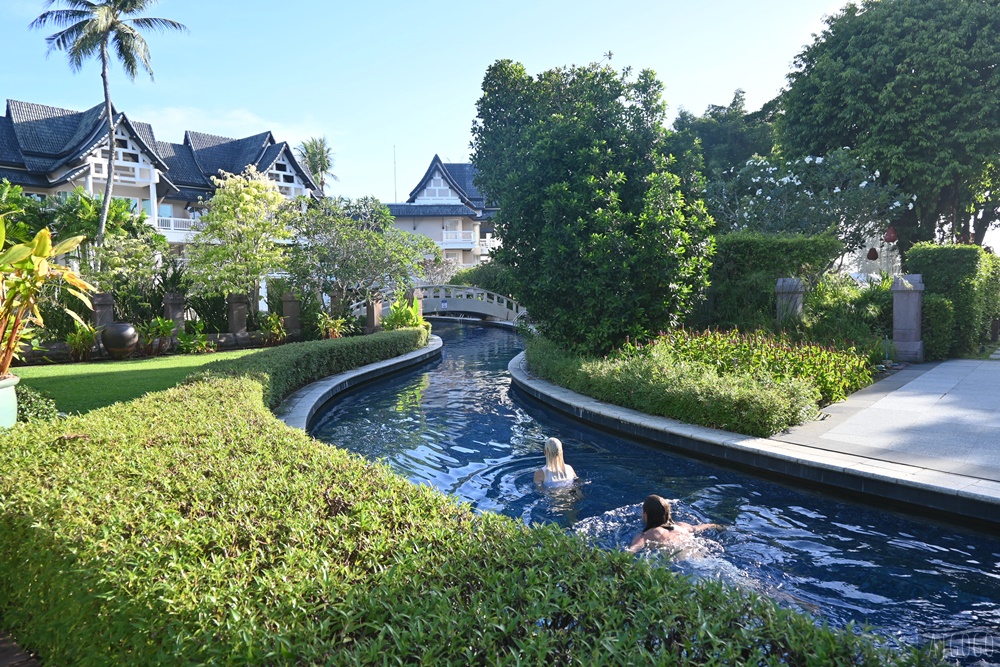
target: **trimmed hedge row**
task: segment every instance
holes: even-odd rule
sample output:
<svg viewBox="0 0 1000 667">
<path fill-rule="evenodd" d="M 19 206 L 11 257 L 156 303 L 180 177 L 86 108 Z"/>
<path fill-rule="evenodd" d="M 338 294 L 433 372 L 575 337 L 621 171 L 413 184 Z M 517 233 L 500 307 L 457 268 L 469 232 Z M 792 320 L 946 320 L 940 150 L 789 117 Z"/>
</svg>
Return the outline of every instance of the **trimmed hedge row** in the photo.
<svg viewBox="0 0 1000 667">
<path fill-rule="evenodd" d="M 220 376 L 253 378 L 263 386 L 265 405 L 272 409 L 276 408 L 284 398 L 296 390 L 314 381 L 368 364 L 399 356 L 426 346 L 430 335 L 430 327 L 417 327 L 377 333 L 370 336 L 343 338 L 332 341 L 312 341 L 271 348 L 234 360 L 221 360 L 205 366 L 203 370 L 189 377 L 189 383 Z"/>
<path fill-rule="evenodd" d="M 955 310 L 952 300 L 938 294 L 929 293 L 924 295 L 922 307 L 922 338 L 924 345 L 925 360 L 930 361 L 947 359 L 955 339 Z"/>
<path fill-rule="evenodd" d="M 654 354 L 634 354 L 619 358 L 585 358 L 566 352 L 551 342 L 536 336 L 527 342 L 526 355 L 530 368 L 543 378 L 582 394 L 617 405 L 694 424 L 765 438 L 814 416 L 820 393 L 809 381 L 793 378 L 780 379 L 760 374 L 737 372 L 724 373 L 714 364 L 701 361 L 659 358 Z"/>
<path fill-rule="evenodd" d="M 920 274 L 926 287 L 925 294 L 938 294 L 951 300 L 954 308 L 954 329 L 950 354 L 956 356 L 973 350 L 981 341 L 986 339 L 993 319 L 1000 316 L 1000 258 L 974 245 L 942 245 L 926 242 L 914 245 L 906 254 L 906 268 L 908 273 Z"/>
<path fill-rule="evenodd" d="M 287 376 L 310 377 L 317 354 L 306 346 L 288 346 L 283 365 L 264 372 L 256 365 L 250 378 L 221 367 L 216 376 L 60 421 L 19 426 L 7 432 L 0 453 L 0 624 L 50 665 L 512 664 L 918 665 L 940 664 L 936 656 L 883 651 L 851 627 L 837 632 L 752 594 L 713 582 L 697 583 L 622 553 L 596 550 L 554 527 L 527 528 L 520 522 L 492 514 L 476 515 L 435 490 L 411 484 L 384 467 L 318 442 L 274 419 L 264 401 Z M 264 374 L 272 378 L 268 391 L 258 381 Z"/>
</svg>

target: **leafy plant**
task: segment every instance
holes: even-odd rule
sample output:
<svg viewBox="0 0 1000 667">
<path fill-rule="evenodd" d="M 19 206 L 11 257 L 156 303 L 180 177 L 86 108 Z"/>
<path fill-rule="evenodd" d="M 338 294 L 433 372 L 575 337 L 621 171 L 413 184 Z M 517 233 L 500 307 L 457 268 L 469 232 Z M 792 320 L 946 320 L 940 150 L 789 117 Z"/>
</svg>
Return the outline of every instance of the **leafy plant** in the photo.
<svg viewBox="0 0 1000 667">
<path fill-rule="evenodd" d="M 93 287 L 81 279 L 69 268 L 51 262 L 54 258 L 72 251 L 83 241 L 83 237 L 71 237 L 54 246 L 48 228 L 37 233 L 31 242 L 15 245 L 0 254 L 0 378 L 6 377 L 12 360 L 18 355 L 22 338 L 31 333 L 31 325 L 45 326 L 38 305 L 38 300 L 42 289 L 48 281 L 62 280 L 69 284 L 68 291 L 89 308 L 91 304 L 87 294 Z M 0 249 L 5 241 L 5 230 L 0 227 Z"/>
<path fill-rule="evenodd" d="M 97 341 L 97 329 L 88 324 L 77 322 L 75 330 L 66 336 L 66 342 L 69 348 L 71 360 L 75 362 L 82 362 L 89 361 Z"/>
<path fill-rule="evenodd" d="M 146 356 L 158 356 L 163 354 L 169 349 L 176 325 L 172 320 L 158 316 L 153 319 L 136 327 L 139 337 L 139 350 Z"/>
<path fill-rule="evenodd" d="M 390 312 L 382 321 L 382 328 L 388 331 L 404 328 L 423 326 L 426 322 L 420 313 L 420 307 L 418 302 L 414 299 L 412 303 L 408 302 L 404 295 L 400 295 L 393 303 L 390 307 Z"/>
<path fill-rule="evenodd" d="M 473 286 L 507 296 L 513 296 L 515 285 L 510 268 L 499 263 L 490 261 L 482 263 L 470 268 L 460 270 L 449 280 L 449 284 Z"/>
<path fill-rule="evenodd" d="M 348 322 L 348 318 L 338 317 L 334 317 L 325 312 L 320 311 L 317 315 L 317 319 L 318 325 L 322 333 L 322 337 L 326 339 L 334 339 L 342 337 L 351 327 Z"/>
<path fill-rule="evenodd" d="M 924 345 L 924 355 L 926 361 L 947 359 L 955 341 L 955 310 L 952 300 L 942 295 L 931 293 L 924 295 L 922 307 L 922 338 Z"/>
<path fill-rule="evenodd" d="M 282 344 L 287 337 L 287 333 L 282 315 L 278 312 L 271 312 L 263 320 L 261 329 L 265 336 L 264 343 L 267 346 L 273 346 Z"/>
<path fill-rule="evenodd" d="M 186 322 L 186 330 L 178 333 L 178 351 L 183 354 L 194 354 L 207 353 L 216 351 L 216 343 L 208 341 L 208 336 L 204 332 L 204 323 L 200 321 Z"/>
<path fill-rule="evenodd" d="M 188 296 L 188 303 L 197 316 L 198 321 L 202 323 L 205 331 L 209 333 L 227 333 L 229 329 L 228 320 L 228 308 L 225 296 L 220 294 L 210 295 L 196 293 Z"/>
</svg>

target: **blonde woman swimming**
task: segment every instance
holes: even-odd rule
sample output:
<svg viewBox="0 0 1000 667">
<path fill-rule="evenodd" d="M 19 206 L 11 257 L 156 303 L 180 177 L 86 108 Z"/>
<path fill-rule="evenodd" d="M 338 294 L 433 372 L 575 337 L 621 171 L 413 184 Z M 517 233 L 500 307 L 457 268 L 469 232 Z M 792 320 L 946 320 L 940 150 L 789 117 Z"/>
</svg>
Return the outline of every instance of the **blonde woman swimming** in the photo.
<svg viewBox="0 0 1000 667">
<path fill-rule="evenodd" d="M 577 476 L 572 466 L 564 462 L 562 444 L 560 440 L 550 437 L 545 441 L 544 450 L 546 461 L 546 466 L 534 473 L 534 483 L 544 486 L 550 486 L 568 483 L 574 480 Z"/>
</svg>

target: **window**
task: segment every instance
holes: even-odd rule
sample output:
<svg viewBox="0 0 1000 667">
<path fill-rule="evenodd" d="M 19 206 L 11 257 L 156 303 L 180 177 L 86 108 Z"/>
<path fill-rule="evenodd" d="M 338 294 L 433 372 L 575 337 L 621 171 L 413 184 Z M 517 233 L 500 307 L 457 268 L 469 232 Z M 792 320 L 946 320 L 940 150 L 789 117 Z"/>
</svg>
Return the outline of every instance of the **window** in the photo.
<svg viewBox="0 0 1000 667">
<path fill-rule="evenodd" d="M 284 172 L 288 170 L 287 169 L 286 165 L 279 162 L 274 165 L 274 169 L 278 171 Z"/>
<path fill-rule="evenodd" d="M 148 216 L 152 216 L 152 205 L 151 200 L 147 199 L 142 199 L 142 209 Z"/>
<path fill-rule="evenodd" d="M 161 203 L 158 208 L 158 216 L 161 218 L 173 218 L 174 216 L 173 204 Z"/>
</svg>

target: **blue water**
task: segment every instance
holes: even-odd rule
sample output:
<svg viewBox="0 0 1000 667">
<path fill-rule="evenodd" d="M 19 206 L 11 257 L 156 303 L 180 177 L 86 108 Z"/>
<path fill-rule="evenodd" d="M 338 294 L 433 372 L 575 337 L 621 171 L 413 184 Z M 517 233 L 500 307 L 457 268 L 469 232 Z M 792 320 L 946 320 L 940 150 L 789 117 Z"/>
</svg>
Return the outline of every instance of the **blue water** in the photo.
<svg viewBox="0 0 1000 667">
<path fill-rule="evenodd" d="M 819 495 L 603 433 L 557 415 L 511 389 L 506 364 L 523 348 L 518 336 L 507 330 L 438 322 L 433 329 L 445 342 L 442 358 L 413 371 L 363 387 L 340 398 L 317 417 L 312 433 L 315 437 L 387 464 L 414 482 L 431 484 L 472 504 L 478 510 L 499 512 L 529 523 L 553 522 L 586 536 L 605 549 L 623 548 L 641 528 L 639 504 L 651 492 L 674 500 L 676 518 L 691 522 L 716 522 L 728 526 L 725 531 L 707 534 L 665 565 L 697 577 L 720 578 L 736 586 L 752 589 L 841 627 L 850 620 L 871 625 L 890 642 L 921 643 L 931 638 L 944 641 L 952 658 L 968 665 L 1000 665 L 1000 538 Z M 542 493 L 533 483 L 532 474 L 544 464 L 543 441 L 551 435 L 562 439 L 566 460 L 575 467 L 581 481 L 567 488 Z"/>
</svg>

